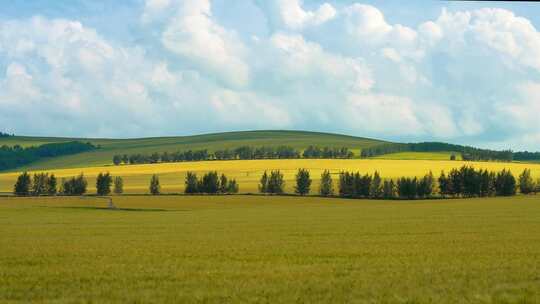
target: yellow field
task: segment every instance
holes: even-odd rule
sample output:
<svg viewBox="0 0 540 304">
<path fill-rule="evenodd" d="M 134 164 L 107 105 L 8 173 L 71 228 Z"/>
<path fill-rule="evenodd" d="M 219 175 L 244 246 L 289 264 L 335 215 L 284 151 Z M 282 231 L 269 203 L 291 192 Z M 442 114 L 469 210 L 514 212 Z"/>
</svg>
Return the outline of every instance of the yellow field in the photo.
<svg viewBox="0 0 540 304">
<path fill-rule="evenodd" d="M 261 160 L 217 161 L 176 163 L 139 165 L 94 167 L 54 170 L 48 170 L 60 178 L 77 175 L 82 172 L 88 177 L 90 194 L 94 191 L 95 178 L 98 173 L 108 171 L 114 176 L 123 176 L 125 193 L 147 193 L 149 180 L 152 174 L 159 174 L 163 193 L 183 192 L 184 177 L 187 171 L 194 171 L 200 173 L 215 170 L 238 180 L 241 193 L 257 192 L 257 185 L 260 177 L 264 170 L 274 170 L 279 169 L 284 173 L 286 181 L 286 190 L 292 193 L 294 176 L 298 168 L 305 168 L 310 170 L 314 183 L 313 192 L 317 191 L 318 179 L 323 170 L 327 169 L 337 176 L 342 170 L 357 171 L 364 173 L 372 173 L 377 170 L 385 178 L 394 178 L 404 176 L 420 176 L 432 171 L 437 177 L 441 170 L 448 171 L 453 168 L 466 164 L 495 171 L 510 169 L 517 177 L 524 169 L 529 168 L 535 178 L 540 177 L 540 164 L 485 162 L 440 161 L 426 160 L 406 160 L 360 159 L 344 160 L 327 159 L 321 160 L 301 159 L 297 160 Z M 5 173 L 0 175 L 0 192 L 11 192 L 18 173 Z"/>
</svg>

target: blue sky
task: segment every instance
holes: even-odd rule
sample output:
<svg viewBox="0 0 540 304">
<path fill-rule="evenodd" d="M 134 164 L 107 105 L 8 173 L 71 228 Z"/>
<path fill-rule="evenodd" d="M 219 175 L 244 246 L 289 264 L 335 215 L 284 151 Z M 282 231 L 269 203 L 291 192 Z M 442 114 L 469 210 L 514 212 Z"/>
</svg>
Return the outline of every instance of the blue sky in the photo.
<svg viewBox="0 0 540 304">
<path fill-rule="evenodd" d="M 128 137 L 182 135 L 224 131 L 260 129 L 294 129 L 335 132 L 400 141 L 438 140 L 486 147 L 540 150 L 540 47 L 540 5 L 535 3 L 414 1 L 342 1 L 288 0 L 138 0 L 116 1 L 74 0 L 14 0 L 0 11 L 0 129 L 17 134 L 106 137 Z"/>
</svg>

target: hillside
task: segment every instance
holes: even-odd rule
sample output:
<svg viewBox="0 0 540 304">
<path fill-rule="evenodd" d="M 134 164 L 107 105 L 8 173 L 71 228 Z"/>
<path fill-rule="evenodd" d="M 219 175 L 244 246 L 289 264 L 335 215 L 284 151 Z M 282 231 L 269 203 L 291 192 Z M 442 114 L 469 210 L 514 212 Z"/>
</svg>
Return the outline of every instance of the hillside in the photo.
<svg viewBox="0 0 540 304">
<path fill-rule="evenodd" d="M 36 162 L 12 171 L 71 168 L 106 165 L 111 164 L 112 158 L 115 154 L 123 154 L 165 152 L 174 152 L 178 151 L 207 149 L 211 152 L 220 149 L 234 148 L 242 146 L 267 146 L 274 147 L 285 145 L 298 149 L 304 149 L 310 145 L 334 147 L 346 147 L 352 150 L 355 154 L 359 154 L 360 149 L 369 147 L 383 143 L 383 141 L 358 137 L 336 134 L 299 131 L 245 131 L 243 132 L 233 132 L 209 134 L 190 136 L 129 139 L 102 139 L 80 138 L 36 137 L 17 136 L 0 138 L 0 146 L 5 145 L 11 146 L 18 145 L 25 147 L 42 145 L 48 143 L 68 142 L 73 140 L 88 142 L 101 147 L 97 150 L 78 154 L 52 158 Z"/>
</svg>

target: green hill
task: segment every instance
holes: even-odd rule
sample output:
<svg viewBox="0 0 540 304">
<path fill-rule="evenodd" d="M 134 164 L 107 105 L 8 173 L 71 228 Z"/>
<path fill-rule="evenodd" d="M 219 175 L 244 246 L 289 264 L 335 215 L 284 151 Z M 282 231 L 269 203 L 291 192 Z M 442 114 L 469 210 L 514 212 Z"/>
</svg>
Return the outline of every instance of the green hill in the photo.
<svg viewBox="0 0 540 304">
<path fill-rule="evenodd" d="M 346 147 L 353 151 L 355 155 L 359 155 L 360 149 L 377 145 L 385 142 L 372 139 L 337 134 L 301 131 L 245 131 L 243 132 L 233 132 L 209 134 L 191 136 L 126 139 L 100 139 L 78 138 L 36 137 L 17 136 L 0 138 L 0 146 L 5 145 L 11 146 L 18 145 L 25 147 L 34 146 L 50 143 L 77 141 L 89 142 L 100 147 L 96 150 L 78 154 L 45 159 L 21 168 L 17 168 L 16 171 L 28 169 L 32 170 L 70 168 L 111 164 L 114 154 L 131 154 L 138 153 L 149 154 L 155 152 L 173 152 L 178 151 L 207 149 L 211 152 L 221 149 L 234 148 L 242 146 L 251 146 L 255 147 L 266 146 L 275 147 L 285 145 L 301 150 L 311 145 L 322 147 Z"/>
</svg>

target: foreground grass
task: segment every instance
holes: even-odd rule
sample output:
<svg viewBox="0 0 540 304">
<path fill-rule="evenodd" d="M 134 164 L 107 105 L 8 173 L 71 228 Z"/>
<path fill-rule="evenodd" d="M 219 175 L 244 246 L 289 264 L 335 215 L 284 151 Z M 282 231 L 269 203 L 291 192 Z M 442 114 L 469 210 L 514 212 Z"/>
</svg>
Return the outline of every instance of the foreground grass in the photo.
<svg viewBox="0 0 540 304">
<path fill-rule="evenodd" d="M 286 181 L 286 192 L 294 193 L 294 178 L 299 168 L 305 168 L 309 170 L 314 181 L 312 189 L 315 194 L 318 190 L 318 180 L 323 170 L 330 170 L 334 176 L 334 181 L 337 182 L 339 172 L 346 170 L 373 174 L 376 170 L 385 178 L 396 178 L 404 176 L 423 176 L 431 170 L 437 177 L 443 169 L 447 172 L 453 168 L 458 168 L 464 165 L 471 165 L 478 169 L 483 168 L 494 171 L 500 171 L 504 169 L 510 169 L 516 177 L 528 167 L 535 178 L 540 178 L 540 164 L 488 162 L 439 161 L 421 160 L 353 159 L 349 160 L 337 159 L 300 159 L 296 160 L 251 160 L 172 163 L 140 165 L 88 167 L 82 168 L 47 170 L 60 178 L 74 176 L 82 172 L 86 175 L 89 181 L 89 193 L 95 193 L 95 177 L 101 172 L 109 172 L 114 176 L 122 176 L 124 180 L 126 193 L 148 193 L 149 180 L 153 174 L 159 174 L 163 192 L 170 193 L 176 193 L 183 192 L 186 172 L 191 171 L 201 174 L 214 170 L 238 180 L 241 193 L 253 193 L 258 192 L 258 181 L 265 170 L 282 170 Z M 12 192 L 18 173 L 2 173 L 0 177 L 0 192 Z"/>
<path fill-rule="evenodd" d="M 0 302 L 70 302 L 196 302 L 229 303 L 248 302 L 279 303 L 303 302 L 358 303 L 537 303 L 540 299 L 540 197 L 526 197 L 410 202 L 365 201 L 313 198 L 232 196 L 226 197 L 125 197 L 114 198 L 119 211 L 105 210 L 106 201 L 89 198 L 0 198 Z"/>
</svg>

